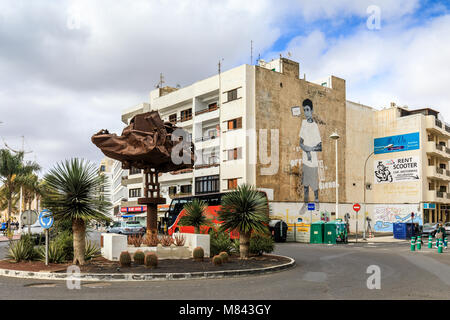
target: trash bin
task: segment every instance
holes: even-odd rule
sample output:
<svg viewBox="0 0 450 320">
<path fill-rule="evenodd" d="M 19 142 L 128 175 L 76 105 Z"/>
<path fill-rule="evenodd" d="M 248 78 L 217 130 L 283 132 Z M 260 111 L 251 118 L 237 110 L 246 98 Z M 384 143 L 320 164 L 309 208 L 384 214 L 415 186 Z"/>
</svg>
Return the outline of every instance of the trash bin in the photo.
<svg viewBox="0 0 450 320">
<path fill-rule="evenodd" d="M 288 226 L 285 221 L 279 220 L 271 220 L 269 223 L 269 229 L 272 234 L 273 238 L 275 242 L 285 242 L 287 237 L 287 234 Z"/>
<path fill-rule="evenodd" d="M 299 223 L 301 224 L 297 224 L 296 237 L 296 242 L 307 243 L 311 242 L 310 241 L 310 225 L 306 223 Z"/>
<path fill-rule="evenodd" d="M 393 235 L 395 239 L 401 239 L 405 240 L 407 239 L 411 239 L 412 236 L 414 236 L 414 227 L 413 223 L 405 223 L 395 222 L 397 223 L 393 223 Z"/>
<path fill-rule="evenodd" d="M 337 233 L 336 227 L 337 229 L 336 221 L 330 221 L 324 224 L 324 243 L 331 244 L 336 244 Z"/>
<path fill-rule="evenodd" d="M 348 243 L 348 230 L 347 223 L 342 221 L 336 221 L 336 233 L 337 239 L 336 237 L 336 242 L 347 243 Z"/>
<path fill-rule="evenodd" d="M 319 221 L 311 224 L 310 243 L 316 244 L 323 243 L 324 243 L 324 227 L 325 223 L 323 221 Z"/>
</svg>

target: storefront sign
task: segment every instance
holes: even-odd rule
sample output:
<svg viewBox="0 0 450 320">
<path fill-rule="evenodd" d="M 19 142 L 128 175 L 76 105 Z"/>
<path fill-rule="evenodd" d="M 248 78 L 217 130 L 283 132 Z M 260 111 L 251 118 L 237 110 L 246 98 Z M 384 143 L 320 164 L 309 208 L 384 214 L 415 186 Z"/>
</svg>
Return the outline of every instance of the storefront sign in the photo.
<svg viewBox="0 0 450 320">
<path fill-rule="evenodd" d="M 380 154 L 396 152 L 414 150 L 420 149 L 420 136 L 418 131 L 414 133 L 378 138 L 374 139 L 374 148 L 375 154 Z M 386 148 L 387 146 L 391 145 L 392 143 L 392 147 Z"/>
<path fill-rule="evenodd" d="M 146 206 L 139 206 L 137 207 L 123 207 L 121 208 L 121 212 L 142 212 L 146 210 Z"/>
<path fill-rule="evenodd" d="M 392 159 L 382 160 L 374 160 L 374 175 L 375 183 L 379 184 L 384 183 L 392 183 L 410 181 L 418 181 L 420 178 L 420 166 L 419 157 L 413 156 L 415 157 L 405 157 Z"/>
</svg>

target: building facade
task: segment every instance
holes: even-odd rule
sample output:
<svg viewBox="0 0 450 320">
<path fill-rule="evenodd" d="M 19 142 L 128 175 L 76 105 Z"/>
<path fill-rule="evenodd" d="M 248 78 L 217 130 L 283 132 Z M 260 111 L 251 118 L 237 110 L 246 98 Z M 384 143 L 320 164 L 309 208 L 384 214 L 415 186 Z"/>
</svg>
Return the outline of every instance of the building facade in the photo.
<svg viewBox="0 0 450 320">
<path fill-rule="evenodd" d="M 299 63 L 281 57 L 268 63 L 261 61 L 258 66 L 243 65 L 179 89 L 167 87 L 150 91 L 149 101 L 123 111 L 122 120 L 126 125 L 134 115 L 156 109 L 164 121 L 169 121 L 184 129 L 195 144 L 196 158 L 194 169 L 165 173 L 160 176 L 162 195 L 168 200 L 177 196 L 229 191 L 244 183 L 251 184 L 266 192 L 270 201 L 273 217 L 293 223 L 332 219 L 349 214 L 352 227 L 358 221 L 362 227 L 366 217 L 370 218 L 376 231 L 392 231 L 392 222 L 411 220 L 412 212 L 416 222 L 448 221 L 447 202 L 450 206 L 450 195 L 448 190 L 450 150 L 448 146 L 450 127 L 445 124 L 437 111 L 430 109 L 411 110 L 392 104 L 389 108 L 381 110 L 347 101 L 345 80 L 333 76 L 313 82 L 300 78 Z M 125 177 L 122 184 L 127 187 L 128 199 L 121 208 L 134 206 L 142 193 L 142 172 L 136 172 Z M 358 214 L 351 209 L 354 203 L 360 203 L 364 209 Z M 315 211 L 307 211 L 308 202 L 316 202 Z M 336 141 L 331 138 L 332 133 L 340 138 Z"/>
</svg>

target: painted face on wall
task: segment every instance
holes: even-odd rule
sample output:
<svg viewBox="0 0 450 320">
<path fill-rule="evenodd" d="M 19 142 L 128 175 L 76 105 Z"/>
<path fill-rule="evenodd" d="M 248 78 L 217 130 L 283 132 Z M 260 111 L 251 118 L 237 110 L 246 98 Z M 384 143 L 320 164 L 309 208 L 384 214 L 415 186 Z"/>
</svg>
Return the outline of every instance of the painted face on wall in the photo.
<svg viewBox="0 0 450 320">
<path fill-rule="evenodd" d="M 309 106 L 307 105 L 303 107 L 304 113 L 306 118 L 310 123 L 312 119 L 312 108 Z"/>
</svg>

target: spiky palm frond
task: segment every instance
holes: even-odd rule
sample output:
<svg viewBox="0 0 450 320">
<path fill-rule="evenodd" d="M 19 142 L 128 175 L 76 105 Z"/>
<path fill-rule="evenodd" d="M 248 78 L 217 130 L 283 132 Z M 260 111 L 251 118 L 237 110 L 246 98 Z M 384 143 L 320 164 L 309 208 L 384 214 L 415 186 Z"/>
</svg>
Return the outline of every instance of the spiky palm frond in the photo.
<svg viewBox="0 0 450 320">
<path fill-rule="evenodd" d="M 86 161 L 75 158 L 57 164 L 44 178 L 44 192 L 42 198 L 43 206 L 49 209 L 53 214 L 56 220 L 66 220 L 81 219 L 87 222 L 92 220 L 101 221 L 105 221 L 109 220 L 106 215 L 112 204 L 104 198 L 107 192 L 108 186 L 104 175 L 99 175 L 96 166 Z"/>
<path fill-rule="evenodd" d="M 222 197 L 222 201 L 221 208 L 218 213 L 219 219 L 222 223 L 220 227 L 221 231 L 230 230 L 235 230 L 241 233 L 246 233 L 254 231 L 265 233 L 267 232 L 267 225 L 269 221 L 269 211 L 267 199 L 263 194 L 252 186 L 244 184 L 239 186 L 236 190 L 227 194 Z"/>
<path fill-rule="evenodd" d="M 197 199 L 192 200 L 194 201 L 188 203 L 184 205 L 185 215 L 180 218 L 179 223 L 182 226 L 193 226 L 199 232 L 200 227 L 205 225 L 209 225 L 211 223 L 208 219 L 205 214 L 206 213 L 207 205 L 205 202 Z"/>
</svg>

